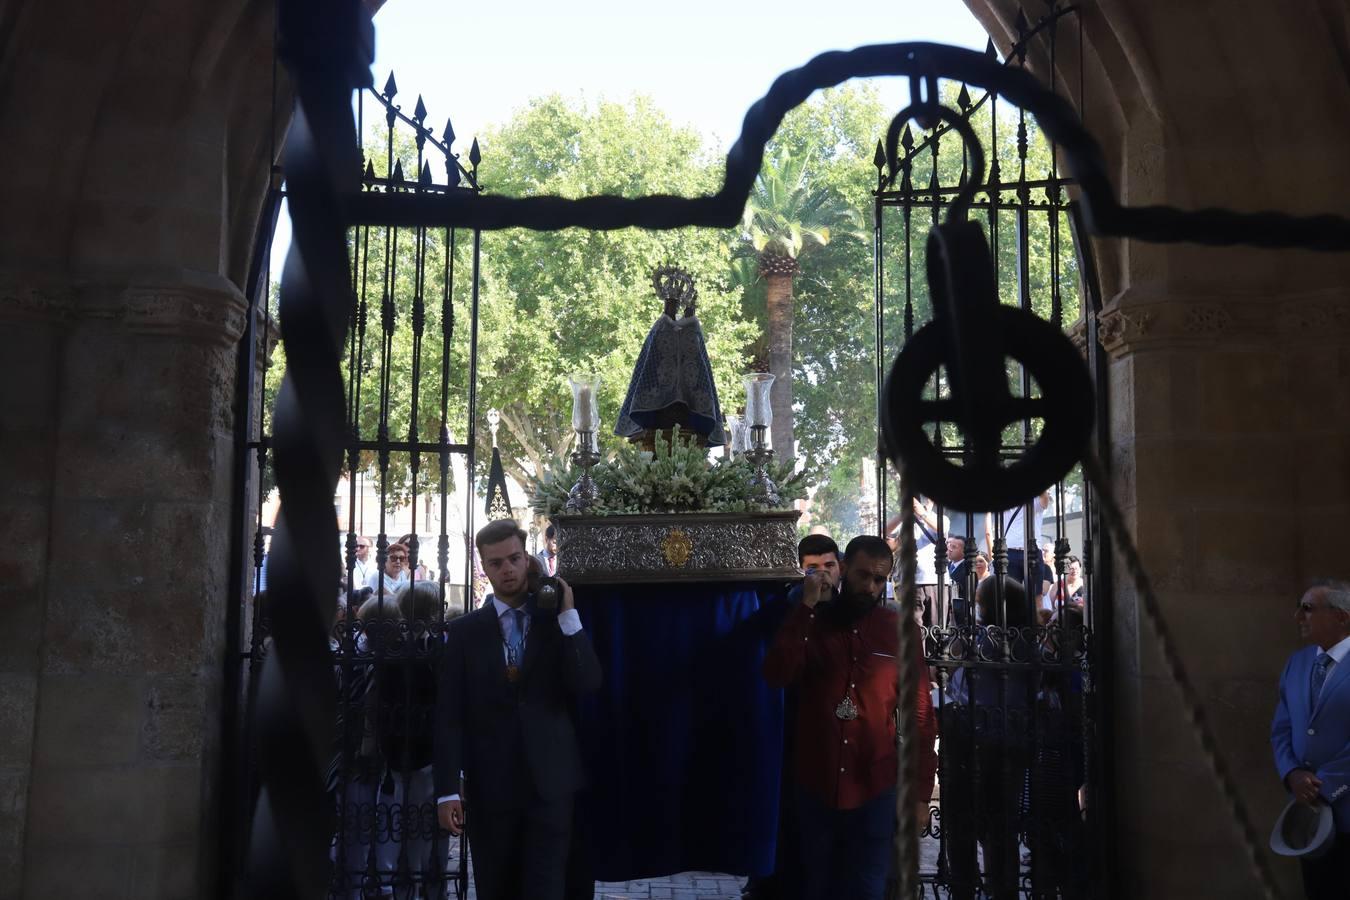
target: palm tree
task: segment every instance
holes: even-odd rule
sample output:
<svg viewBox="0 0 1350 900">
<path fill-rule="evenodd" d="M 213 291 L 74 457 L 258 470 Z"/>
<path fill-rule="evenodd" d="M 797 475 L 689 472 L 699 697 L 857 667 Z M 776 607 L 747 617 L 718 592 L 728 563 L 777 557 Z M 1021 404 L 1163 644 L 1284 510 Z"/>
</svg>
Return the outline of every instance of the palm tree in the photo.
<svg viewBox="0 0 1350 900">
<path fill-rule="evenodd" d="M 765 281 L 768 369 L 775 377 L 770 398 L 773 412 L 772 441 L 780 457 L 794 454 L 792 375 L 793 364 L 792 339 L 795 314 L 793 292 L 794 279 L 802 272 L 801 259 L 829 244 L 833 236 L 861 237 L 861 215 L 826 188 L 812 184 L 810 171 L 811 155 L 795 155 L 785 147 L 781 147 L 765 160 L 743 215 L 738 255 L 754 259 L 757 276 Z"/>
</svg>

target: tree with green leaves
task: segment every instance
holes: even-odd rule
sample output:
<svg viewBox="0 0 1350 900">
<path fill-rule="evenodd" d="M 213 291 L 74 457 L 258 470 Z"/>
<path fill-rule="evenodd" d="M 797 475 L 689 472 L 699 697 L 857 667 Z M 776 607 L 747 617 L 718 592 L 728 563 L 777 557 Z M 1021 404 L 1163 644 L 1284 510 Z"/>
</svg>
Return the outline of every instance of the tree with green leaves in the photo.
<svg viewBox="0 0 1350 900">
<path fill-rule="evenodd" d="M 651 289 L 651 270 L 661 264 L 678 265 L 695 276 L 699 292 L 698 309 L 718 390 L 725 408 L 734 408 L 740 399 L 746 347 L 753 342 L 754 330 L 742 314 L 740 295 L 727 281 L 731 250 L 723 232 L 708 229 L 592 231 L 572 229 L 563 232 L 507 231 L 484 236 L 481 322 L 479 406 L 499 408 L 503 426 L 499 441 L 506 472 L 523 483 L 546 472 L 570 451 L 573 439 L 567 375 L 576 372 L 601 375 L 599 402 L 602 422 L 614 423 L 645 335 L 663 308 Z M 696 130 L 678 127 L 643 97 L 626 104 L 603 102 L 593 105 L 554 96 L 534 100 L 504 125 L 485 134 L 482 179 L 489 192 L 511 196 L 617 194 L 630 196 L 657 193 L 692 195 L 716 190 L 715 164 Z M 604 429 L 601 446 L 619 441 Z"/>
<path fill-rule="evenodd" d="M 771 393 L 773 444 L 782 455 L 794 455 L 793 365 L 794 281 L 802 272 L 802 260 L 814 251 L 830 245 L 834 237 L 861 237 L 861 214 L 833 192 L 813 181 L 814 154 L 778 145 L 767 155 L 743 214 L 739 252 L 754 258 L 757 276 L 765 281 L 767 369 L 775 378 Z"/>
</svg>

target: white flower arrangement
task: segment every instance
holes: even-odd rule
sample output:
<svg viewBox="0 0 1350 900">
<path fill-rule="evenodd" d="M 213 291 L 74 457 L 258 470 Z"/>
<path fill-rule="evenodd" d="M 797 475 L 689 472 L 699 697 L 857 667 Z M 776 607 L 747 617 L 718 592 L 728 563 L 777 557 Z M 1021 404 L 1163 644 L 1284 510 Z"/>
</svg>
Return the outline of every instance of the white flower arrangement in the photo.
<svg viewBox="0 0 1350 900">
<path fill-rule="evenodd" d="M 790 509 L 793 501 L 807 496 L 805 472 L 796 472 L 794 459 L 771 462 L 766 469 L 779 488 L 783 503 L 775 508 L 756 503 L 750 481 L 754 469 L 743 458 L 708 460 L 707 450 L 694 441 L 682 439 L 677 426 L 668 442 L 659 432 L 654 439 L 655 452 L 641 450 L 636 444 L 624 444 L 612 456 L 592 468 L 591 474 L 599 489 L 599 498 L 588 513 L 594 515 L 651 514 L 655 513 L 760 512 L 772 509 Z M 562 514 L 571 488 L 580 476 L 580 469 L 568 461 L 559 460 L 542 479 L 535 480 L 530 503 L 537 514 L 548 517 Z"/>
</svg>

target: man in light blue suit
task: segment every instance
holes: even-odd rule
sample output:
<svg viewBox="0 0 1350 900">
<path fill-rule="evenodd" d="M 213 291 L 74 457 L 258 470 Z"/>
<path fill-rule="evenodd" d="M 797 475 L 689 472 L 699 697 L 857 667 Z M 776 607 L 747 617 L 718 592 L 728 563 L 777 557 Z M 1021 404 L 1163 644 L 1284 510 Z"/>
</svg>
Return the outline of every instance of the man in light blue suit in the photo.
<svg viewBox="0 0 1350 900">
<path fill-rule="evenodd" d="M 1330 851 L 1316 860 L 1301 859 L 1306 896 L 1311 900 L 1350 898 L 1350 584 L 1336 581 L 1317 581 L 1303 596 L 1295 613 L 1301 637 L 1312 644 L 1292 654 L 1281 676 L 1279 699 L 1272 726 L 1271 738 L 1278 774 L 1295 799 L 1308 805 L 1331 804 L 1337 829 Z"/>
</svg>

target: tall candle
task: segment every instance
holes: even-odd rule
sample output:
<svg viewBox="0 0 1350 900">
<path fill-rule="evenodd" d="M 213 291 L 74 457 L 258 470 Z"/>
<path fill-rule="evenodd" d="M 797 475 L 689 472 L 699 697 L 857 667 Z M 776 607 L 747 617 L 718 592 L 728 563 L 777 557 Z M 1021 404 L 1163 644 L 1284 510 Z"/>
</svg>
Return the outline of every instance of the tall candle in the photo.
<svg viewBox="0 0 1350 900">
<path fill-rule="evenodd" d="M 593 392 L 591 387 L 587 385 L 579 388 L 576 399 L 579 426 L 579 430 L 588 431 L 596 431 L 596 425 L 592 411 Z"/>
<path fill-rule="evenodd" d="M 592 376 L 574 375 L 568 378 L 573 394 L 573 412 L 572 423 L 574 430 L 581 432 L 593 432 L 599 429 L 597 395 L 599 379 Z"/>
<path fill-rule="evenodd" d="M 748 427 L 772 425 L 772 410 L 770 402 L 770 390 L 775 376 L 767 373 L 752 373 L 744 376 L 743 380 L 746 390 L 745 420 Z"/>
</svg>

